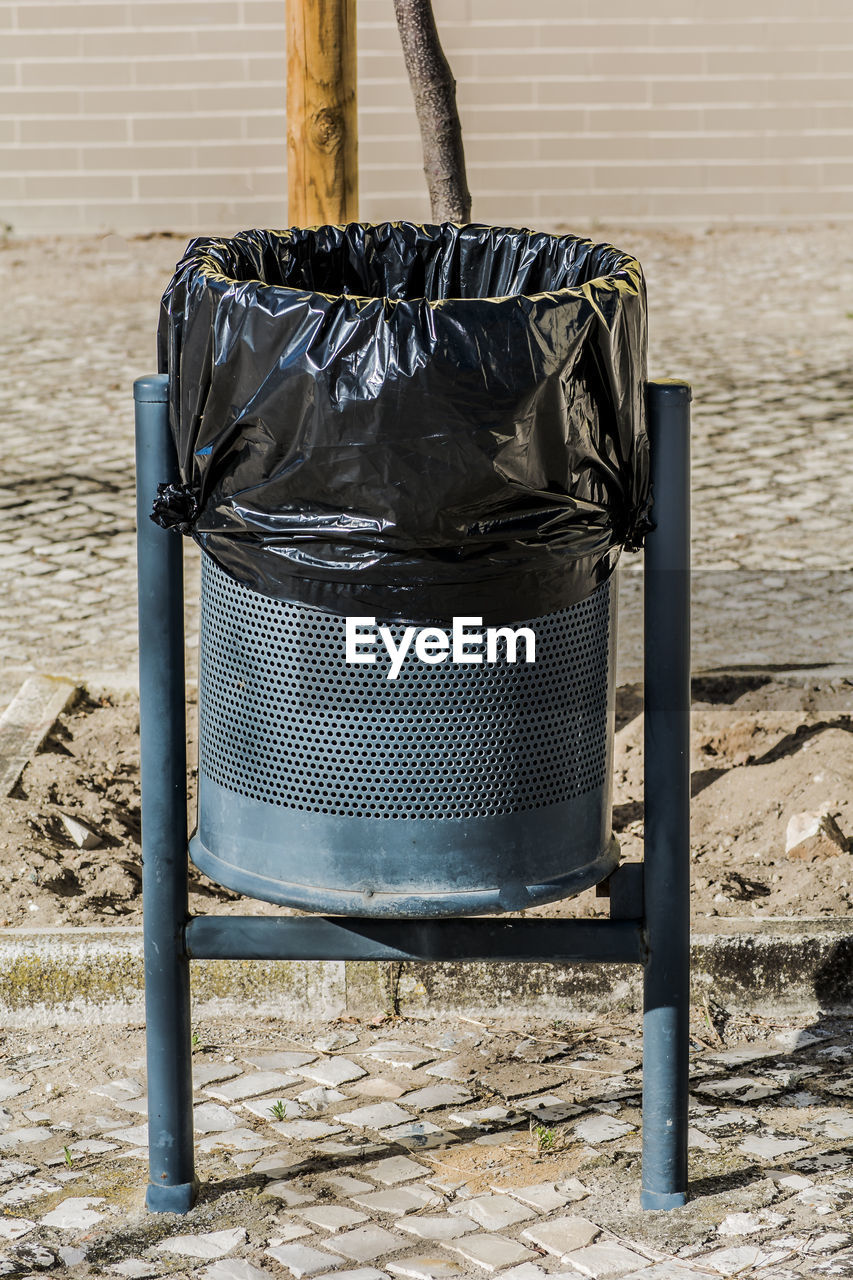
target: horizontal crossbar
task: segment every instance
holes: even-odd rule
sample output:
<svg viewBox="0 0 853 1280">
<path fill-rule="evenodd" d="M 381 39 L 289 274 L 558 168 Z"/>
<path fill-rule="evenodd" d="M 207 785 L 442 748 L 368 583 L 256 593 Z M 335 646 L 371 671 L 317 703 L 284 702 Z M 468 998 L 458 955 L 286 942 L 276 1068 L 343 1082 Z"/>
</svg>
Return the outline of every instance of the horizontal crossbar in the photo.
<svg viewBox="0 0 853 1280">
<path fill-rule="evenodd" d="M 349 917 L 302 917 L 202 916 L 191 919 L 185 929 L 185 952 L 191 959 L 311 960 L 514 961 L 566 963 L 645 963 L 646 952 L 642 920 L 587 920 L 499 919 L 378 920 Z"/>
</svg>

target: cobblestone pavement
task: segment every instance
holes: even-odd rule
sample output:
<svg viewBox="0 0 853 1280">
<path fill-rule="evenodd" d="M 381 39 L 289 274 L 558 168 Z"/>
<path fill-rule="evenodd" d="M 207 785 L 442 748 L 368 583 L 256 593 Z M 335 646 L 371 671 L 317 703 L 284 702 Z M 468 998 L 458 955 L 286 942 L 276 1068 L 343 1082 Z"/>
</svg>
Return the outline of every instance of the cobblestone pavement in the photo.
<svg viewBox="0 0 853 1280">
<path fill-rule="evenodd" d="M 849 517 L 853 484 L 853 250 L 845 227 L 812 230 L 730 230 L 701 235 L 601 227 L 592 233 L 638 253 L 649 278 L 652 376 L 684 376 L 694 384 L 695 663 L 700 665 L 853 663 L 853 523 Z M 122 239 L 111 235 L 102 239 L 10 241 L 0 244 L 0 275 L 10 304 L 0 318 L 0 392 L 3 468 L 0 480 L 0 706 L 31 670 L 132 679 L 135 662 L 131 383 L 153 367 L 158 298 L 184 245 L 181 238 Z M 633 563 L 625 572 L 623 669 L 639 665 L 639 579 Z M 189 547 L 190 600 L 197 594 L 195 556 Z"/>
<path fill-rule="evenodd" d="M 70 1276 L 201 1276 L 208 1280 L 279 1280 L 332 1274 L 340 1280 L 449 1280 L 497 1273 L 505 1280 L 584 1276 L 599 1280 L 679 1280 L 738 1275 L 772 1280 L 853 1274 L 853 1122 L 850 1107 L 853 1022 L 830 1019 L 806 1026 L 742 1020 L 713 1008 L 695 1029 L 690 1133 L 692 1198 L 683 1210 L 643 1215 L 638 1209 L 640 1045 L 635 1019 L 596 1030 L 581 1024 L 483 1025 L 470 1020 L 339 1022 L 315 1028 L 269 1019 L 202 1023 L 196 1027 L 194 1119 L 202 1195 L 188 1217 L 146 1214 L 141 1204 L 147 1175 L 144 1042 L 139 1028 L 78 1028 L 68 1043 L 53 1030 L 9 1032 L 0 1082 L 0 1275 L 34 1275 L 60 1265 Z"/>
</svg>

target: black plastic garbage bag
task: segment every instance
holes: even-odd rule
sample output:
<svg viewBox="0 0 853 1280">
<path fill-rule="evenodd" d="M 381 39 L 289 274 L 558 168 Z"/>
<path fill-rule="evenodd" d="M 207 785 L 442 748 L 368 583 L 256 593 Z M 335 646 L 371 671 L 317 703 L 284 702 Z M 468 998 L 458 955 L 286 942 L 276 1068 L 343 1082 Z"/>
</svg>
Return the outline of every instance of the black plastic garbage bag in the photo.
<svg viewBox="0 0 853 1280">
<path fill-rule="evenodd" d="M 163 298 L 159 331 L 160 368 L 170 376 L 170 412 L 184 487 L 163 491 L 155 517 L 192 535 L 232 577 L 263 594 L 339 613 L 369 612 L 408 621 L 437 621 L 471 613 L 489 622 L 541 616 L 581 600 L 611 573 L 622 547 L 637 548 L 648 526 L 648 448 L 644 422 L 646 315 L 644 279 L 638 262 L 615 248 L 577 238 L 478 225 L 383 223 L 241 233 L 230 240 L 199 238 L 190 244 Z"/>
</svg>

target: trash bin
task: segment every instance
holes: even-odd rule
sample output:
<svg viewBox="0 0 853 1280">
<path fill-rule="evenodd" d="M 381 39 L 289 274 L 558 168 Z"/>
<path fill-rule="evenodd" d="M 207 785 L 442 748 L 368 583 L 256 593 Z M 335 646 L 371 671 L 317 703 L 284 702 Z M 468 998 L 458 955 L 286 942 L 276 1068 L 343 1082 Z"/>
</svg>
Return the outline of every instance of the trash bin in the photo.
<svg viewBox="0 0 853 1280">
<path fill-rule="evenodd" d="M 644 283 L 638 262 L 609 245 L 506 228 L 396 223 L 244 233 L 229 240 L 192 241 L 163 298 L 159 336 L 161 369 L 169 373 L 170 415 L 183 484 L 162 488 L 154 518 L 193 536 L 202 548 L 198 827 L 189 846 L 194 863 L 218 882 L 244 894 L 310 911 L 422 917 L 515 910 L 576 893 L 608 876 L 619 860 L 610 825 L 616 605 L 613 571 L 622 547 L 637 548 L 648 526 L 648 453 L 643 411 L 646 335 Z"/>
</svg>

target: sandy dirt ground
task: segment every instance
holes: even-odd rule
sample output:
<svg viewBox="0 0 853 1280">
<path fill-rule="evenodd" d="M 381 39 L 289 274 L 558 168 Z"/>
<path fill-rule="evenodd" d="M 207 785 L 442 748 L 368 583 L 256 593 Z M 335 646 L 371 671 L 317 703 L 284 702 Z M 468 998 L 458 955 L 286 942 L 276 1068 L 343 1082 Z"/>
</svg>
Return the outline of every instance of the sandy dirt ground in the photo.
<svg viewBox="0 0 853 1280">
<path fill-rule="evenodd" d="M 805 677 L 705 676 L 694 681 L 693 740 L 693 908 L 695 920 L 716 916 L 766 917 L 844 915 L 851 909 L 853 877 L 853 681 L 820 681 Z M 0 923 L 5 925 L 110 924 L 141 921 L 141 874 L 137 703 L 133 697 L 93 697 L 84 693 L 75 706 L 61 717 L 39 753 L 31 761 L 0 816 Z M 618 693 L 615 756 L 614 827 L 627 860 L 642 858 L 642 704 L 638 688 L 626 685 Z M 800 850 L 806 857 L 786 854 L 786 833 L 792 816 L 802 813 L 829 814 L 841 836 Z M 242 900 L 191 869 L 191 909 L 206 912 L 240 911 Z M 536 909 L 540 915 L 603 914 L 608 904 L 592 890 L 567 901 Z M 91 847 L 77 847 L 62 817 L 74 818 L 92 833 Z M 195 706 L 191 700 L 188 711 L 190 761 L 196 759 Z M 190 768 L 189 825 L 193 825 L 195 770 Z"/>
</svg>

